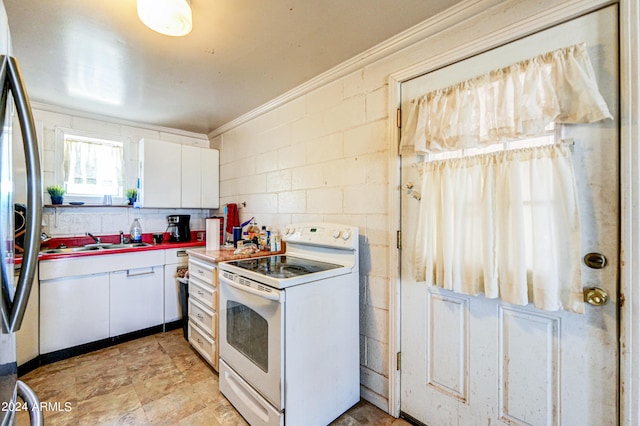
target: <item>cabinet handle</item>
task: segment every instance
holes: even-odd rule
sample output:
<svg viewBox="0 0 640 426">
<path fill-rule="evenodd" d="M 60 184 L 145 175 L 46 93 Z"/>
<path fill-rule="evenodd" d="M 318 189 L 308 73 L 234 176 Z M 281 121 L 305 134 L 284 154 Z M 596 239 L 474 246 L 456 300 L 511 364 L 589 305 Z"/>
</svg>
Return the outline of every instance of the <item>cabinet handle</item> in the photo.
<svg viewBox="0 0 640 426">
<path fill-rule="evenodd" d="M 132 273 L 132 270 L 127 270 L 127 277 L 135 277 L 149 275 L 153 275 L 154 273 L 154 268 L 152 267 L 151 266 L 150 270 L 144 271 L 145 272 Z"/>
<path fill-rule="evenodd" d="M 197 316 L 197 318 L 201 320 L 203 320 L 203 315 L 199 313 L 195 315 Z"/>
<path fill-rule="evenodd" d="M 198 295 L 203 296 L 204 296 L 204 293 L 201 291 L 197 291 Z"/>
</svg>

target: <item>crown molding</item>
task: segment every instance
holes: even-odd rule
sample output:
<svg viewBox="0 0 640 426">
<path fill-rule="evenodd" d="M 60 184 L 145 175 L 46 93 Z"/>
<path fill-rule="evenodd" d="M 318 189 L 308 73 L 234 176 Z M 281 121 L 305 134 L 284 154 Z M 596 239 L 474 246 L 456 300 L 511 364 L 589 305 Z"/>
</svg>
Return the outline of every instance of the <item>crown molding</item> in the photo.
<svg viewBox="0 0 640 426">
<path fill-rule="evenodd" d="M 473 17 L 488 7 L 501 3 L 501 0 L 466 0 L 412 27 L 357 55 L 264 104 L 215 129 L 208 133 L 208 137 L 212 139 L 288 102 L 349 74 L 403 49 L 429 36 L 433 35 L 450 27 L 452 23 Z"/>
<path fill-rule="evenodd" d="M 30 102 L 32 109 L 37 110 L 87 119 L 106 122 L 141 129 L 161 132 L 178 136 L 190 137 L 196 139 L 201 139 L 208 142 L 207 134 L 193 132 L 172 128 L 137 122 L 130 121 L 126 120 L 98 114 L 85 112 L 69 108 L 61 107 L 35 101 Z"/>
</svg>

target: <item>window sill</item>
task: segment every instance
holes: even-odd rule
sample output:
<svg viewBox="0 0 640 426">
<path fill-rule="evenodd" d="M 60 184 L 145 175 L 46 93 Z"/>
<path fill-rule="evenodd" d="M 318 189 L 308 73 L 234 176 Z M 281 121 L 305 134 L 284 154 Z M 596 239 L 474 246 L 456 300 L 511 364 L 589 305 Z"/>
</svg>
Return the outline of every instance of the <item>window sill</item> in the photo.
<svg viewBox="0 0 640 426">
<path fill-rule="evenodd" d="M 72 205 L 68 203 L 63 204 L 46 204 L 42 207 L 47 208 L 93 208 L 97 207 L 108 208 L 133 208 L 133 206 L 124 204 L 119 205 L 115 204 L 110 205 L 98 204 L 92 204 Z"/>
</svg>

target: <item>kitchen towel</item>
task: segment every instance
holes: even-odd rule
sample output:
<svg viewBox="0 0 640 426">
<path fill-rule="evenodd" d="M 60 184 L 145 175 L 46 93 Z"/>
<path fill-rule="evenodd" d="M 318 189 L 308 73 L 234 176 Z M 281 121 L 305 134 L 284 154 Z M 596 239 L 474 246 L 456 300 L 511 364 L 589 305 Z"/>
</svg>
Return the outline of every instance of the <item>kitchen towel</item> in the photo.
<svg viewBox="0 0 640 426">
<path fill-rule="evenodd" d="M 240 225 L 239 218 L 238 209 L 238 205 L 234 203 L 228 203 L 227 206 L 227 215 L 226 232 L 232 235 L 233 231 L 233 227 L 236 227 Z"/>
<path fill-rule="evenodd" d="M 206 221 L 206 250 L 220 250 L 220 231 L 221 233 L 220 219 L 214 218 L 207 218 Z"/>
</svg>

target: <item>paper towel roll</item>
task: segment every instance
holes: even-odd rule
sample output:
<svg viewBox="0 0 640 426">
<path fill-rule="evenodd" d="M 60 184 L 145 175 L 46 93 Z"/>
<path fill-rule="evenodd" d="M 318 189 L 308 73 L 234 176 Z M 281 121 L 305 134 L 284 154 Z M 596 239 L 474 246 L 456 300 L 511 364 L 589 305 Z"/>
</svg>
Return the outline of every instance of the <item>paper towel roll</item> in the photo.
<svg viewBox="0 0 640 426">
<path fill-rule="evenodd" d="M 206 250 L 220 250 L 220 219 L 206 219 Z"/>
</svg>

